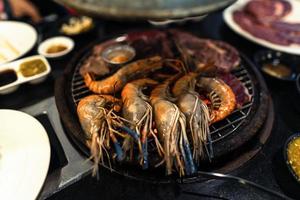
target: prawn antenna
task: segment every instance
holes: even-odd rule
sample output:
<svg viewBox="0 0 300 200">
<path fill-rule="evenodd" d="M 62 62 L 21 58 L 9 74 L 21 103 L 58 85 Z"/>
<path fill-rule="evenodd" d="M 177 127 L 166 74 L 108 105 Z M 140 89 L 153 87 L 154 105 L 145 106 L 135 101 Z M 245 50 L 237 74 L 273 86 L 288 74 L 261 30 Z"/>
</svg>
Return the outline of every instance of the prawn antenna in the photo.
<svg viewBox="0 0 300 200">
<path fill-rule="evenodd" d="M 186 50 L 183 49 L 180 44 L 176 41 L 174 41 L 176 47 L 180 54 L 182 58 L 182 62 L 185 67 L 183 68 L 188 72 L 192 71 L 190 69 L 191 66 L 195 67 L 194 64 L 193 59 L 189 55 Z"/>
<path fill-rule="evenodd" d="M 113 89 L 113 97 L 116 98 L 116 88 L 117 80 L 114 84 Z M 113 101 L 113 108 L 116 104 L 116 101 Z"/>
</svg>

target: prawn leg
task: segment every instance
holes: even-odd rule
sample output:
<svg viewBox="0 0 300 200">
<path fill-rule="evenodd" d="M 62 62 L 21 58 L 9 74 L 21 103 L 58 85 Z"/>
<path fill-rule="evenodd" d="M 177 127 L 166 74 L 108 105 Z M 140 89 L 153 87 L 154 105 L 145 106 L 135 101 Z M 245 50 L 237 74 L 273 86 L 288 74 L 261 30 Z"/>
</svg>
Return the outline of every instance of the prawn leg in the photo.
<svg viewBox="0 0 300 200">
<path fill-rule="evenodd" d="M 116 155 L 117 161 L 121 162 L 120 161 L 124 160 L 125 157 L 121 146 L 116 137 L 112 134 L 111 136 L 110 136 L 114 145 L 115 150 L 117 157 Z"/>
<path fill-rule="evenodd" d="M 183 157 L 185 163 L 186 173 L 187 175 L 191 175 L 195 173 L 196 173 L 197 169 L 194 163 L 192 154 L 187 136 L 187 134 L 185 130 L 186 126 L 186 122 L 185 117 L 181 112 L 181 115 L 179 119 L 179 121 L 181 129 L 180 146 L 181 150 L 181 154 Z"/>
<path fill-rule="evenodd" d="M 210 118 L 209 110 L 205 103 L 199 98 L 199 94 L 195 90 L 196 78 L 199 74 L 191 72 L 183 76 L 176 81 L 173 88 L 173 93 L 177 98 L 177 102 L 176 100 L 177 105 L 181 111 L 185 116 L 188 122 L 187 124 L 190 130 L 189 134 L 189 138 L 193 147 L 192 156 L 195 162 L 199 164 L 204 155 L 204 150 L 210 158 L 210 150 L 208 150 L 206 146 L 207 140 L 210 141 L 210 132 L 209 128 Z"/>
<path fill-rule="evenodd" d="M 145 79 L 140 79 L 127 83 L 123 89 L 121 94 L 123 103 L 123 116 L 129 121 L 134 122 L 130 126 L 130 128 L 135 130 L 137 134 L 135 137 L 135 141 L 137 142 L 139 151 L 140 153 L 139 158 L 139 162 L 143 169 L 147 169 L 149 165 L 148 160 L 148 144 L 147 146 L 148 139 L 147 139 L 150 134 L 152 134 L 152 107 L 148 102 L 149 100 L 147 96 L 143 94 L 143 89 L 146 87 L 153 86 L 159 84 L 155 81 L 150 79 L 144 78 Z M 132 155 L 132 151 L 133 146 L 132 145 L 131 138 L 126 138 L 123 144 L 123 147 L 126 153 L 129 149 Z M 129 156 L 132 158 L 134 156 Z M 157 139 L 155 142 L 157 143 Z"/>
<path fill-rule="evenodd" d="M 147 117 L 146 120 L 145 124 L 142 130 L 141 137 L 142 153 L 141 166 L 142 164 L 143 169 L 147 169 L 149 165 L 148 160 L 148 143 L 147 145 L 148 141 L 147 139 L 148 135 L 149 121 L 150 121 L 149 117 Z M 148 115 L 148 113 L 146 114 Z"/>
<path fill-rule="evenodd" d="M 180 176 L 184 176 L 186 174 L 193 174 L 196 170 L 195 165 L 193 161 L 191 150 L 189 146 L 189 142 L 185 131 L 186 129 L 186 121 L 184 115 L 174 103 L 172 103 L 175 99 L 170 96 L 169 88 L 171 83 L 181 74 L 177 74 L 158 86 L 152 90 L 150 97 L 150 101 L 154 111 L 155 121 L 158 134 L 160 140 L 163 144 L 164 156 L 164 160 L 166 167 L 166 174 L 168 175 L 172 174 L 174 165 Z"/>
</svg>

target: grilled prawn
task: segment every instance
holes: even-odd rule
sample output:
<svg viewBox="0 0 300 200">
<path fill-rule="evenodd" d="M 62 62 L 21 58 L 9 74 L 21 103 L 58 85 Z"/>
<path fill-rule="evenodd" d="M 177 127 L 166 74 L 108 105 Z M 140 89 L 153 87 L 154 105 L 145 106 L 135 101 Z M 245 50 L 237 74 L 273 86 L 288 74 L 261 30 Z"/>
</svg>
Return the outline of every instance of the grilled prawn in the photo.
<svg viewBox="0 0 300 200">
<path fill-rule="evenodd" d="M 149 100 L 147 96 L 143 94 L 142 89 L 148 86 L 153 86 L 159 84 L 155 81 L 150 79 L 140 79 L 127 83 L 123 89 L 121 94 L 123 103 L 123 117 L 132 123 L 130 126 L 130 128 L 135 130 L 139 136 L 138 141 L 141 145 L 140 149 L 142 149 L 141 163 L 144 169 L 148 167 L 147 137 L 150 135 L 154 137 L 159 154 L 162 155 L 163 150 L 156 136 L 153 131 L 152 126 L 153 125 L 152 108 L 148 102 Z M 133 141 L 131 137 L 127 137 L 123 144 L 123 148 L 127 152 L 130 148 L 132 156 L 132 147 Z"/>
<path fill-rule="evenodd" d="M 185 174 L 191 174 L 196 171 L 195 166 L 193 162 L 192 155 L 189 145 L 189 143 L 186 132 L 186 119 L 184 115 L 175 104 L 170 101 L 171 98 L 168 93 L 169 91 L 169 85 L 172 80 L 169 79 L 162 84 L 155 87 L 151 93 L 150 98 L 150 102 L 153 107 L 154 111 L 154 116 L 159 138 L 163 144 L 164 152 L 164 160 L 166 164 L 166 174 L 171 175 L 172 173 L 174 163 L 181 176 Z"/>
<path fill-rule="evenodd" d="M 110 140 L 113 144 L 117 155 L 117 160 L 120 161 L 124 158 L 124 154 L 115 134 L 123 135 L 117 131 L 117 128 L 121 128 L 123 130 L 127 130 L 127 133 L 134 134 L 124 126 L 121 118 L 116 115 L 113 111 L 119 111 L 121 108 L 121 100 L 120 100 L 108 95 L 91 95 L 82 99 L 79 103 L 77 108 L 77 112 L 81 126 L 83 130 L 86 135 L 87 140 L 87 144 L 90 148 L 91 153 L 91 157 L 95 162 L 93 173 L 95 175 L 97 171 L 99 163 L 104 163 L 104 154 L 106 154 L 109 160 L 109 154 L 108 150 L 110 147 Z"/>
<path fill-rule="evenodd" d="M 210 119 L 209 110 L 206 104 L 199 98 L 199 94 L 195 90 L 196 78 L 193 73 L 188 73 L 176 81 L 172 90 L 173 93 L 177 98 L 176 104 L 184 115 L 186 116 L 187 120 L 187 124 L 190 130 L 191 134 L 190 140 L 193 145 L 193 157 L 196 162 L 199 163 L 201 157 L 203 157 L 203 149 L 206 148 L 206 143 L 210 138 L 209 127 Z"/>
<path fill-rule="evenodd" d="M 236 107 L 236 99 L 235 95 L 230 87 L 223 81 L 219 78 L 215 78 L 205 77 L 202 76 L 198 73 L 192 72 L 188 73 L 189 79 L 196 79 L 196 85 L 199 89 L 199 93 L 203 92 L 208 93 L 209 98 L 212 103 L 212 107 L 210 108 L 211 120 L 211 124 L 221 120 L 231 114 Z M 178 84 L 176 90 L 179 91 L 183 91 L 185 86 L 185 84 Z M 177 93 L 180 93 L 173 90 L 173 92 Z"/>
<path fill-rule="evenodd" d="M 154 56 L 154 57 L 139 60 L 128 64 L 121 68 L 116 72 L 112 75 L 102 80 L 96 81 L 92 73 L 87 73 L 83 74 L 84 80 L 87 87 L 92 91 L 99 94 L 112 94 L 121 90 L 127 82 L 144 76 L 154 71 L 159 69 L 163 66 L 162 59 L 162 58 L 158 56 Z"/>
<path fill-rule="evenodd" d="M 221 79 L 217 78 L 216 78 L 201 77 L 197 79 L 197 84 L 196 84 L 200 89 L 205 91 L 209 93 L 209 96 L 212 103 L 211 116 L 212 120 L 211 123 L 214 123 L 223 119 L 233 112 L 236 106 L 236 98 L 231 88 L 225 83 Z"/>
</svg>

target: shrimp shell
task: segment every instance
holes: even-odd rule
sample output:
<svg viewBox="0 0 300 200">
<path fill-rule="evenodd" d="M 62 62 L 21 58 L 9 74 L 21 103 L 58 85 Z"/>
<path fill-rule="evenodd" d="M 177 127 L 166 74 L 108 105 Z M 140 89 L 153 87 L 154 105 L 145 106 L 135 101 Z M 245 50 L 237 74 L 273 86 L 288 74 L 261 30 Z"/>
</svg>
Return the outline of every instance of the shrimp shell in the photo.
<svg viewBox="0 0 300 200">
<path fill-rule="evenodd" d="M 139 60 L 128 64 L 121 68 L 116 72 L 112 75 L 102 80 L 96 81 L 91 73 L 86 73 L 83 75 L 86 86 L 92 91 L 99 94 L 112 94 L 121 90 L 127 82 L 146 75 L 158 69 L 159 69 L 163 66 L 162 59 L 160 56 L 155 56 L 153 57 Z"/>
<path fill-rule="evenodd" d="M 164 159 L 166 163 L 166 174 L 171 175 L 173 166 L 175 163 L 181 177 L 184 173 L 191 174 L 195 172 L 195 167 L 192 158 L 186 133 L 186 120 L 184 115 L 175 104 L 170 101 L 171 98 L 168 95 L 170 80 L 166 80 L 163 84 L 158 85 L 151 93 L 150 98 L 150 102 L 153 107 L 156 126 L 160 140 L 163 144 L 164 150 Z M 182 161 L 181 156 L 183 159 Z"/>
<path fill-rule="evenodd" d="M 94 159 L 94 163 L 93 176 L 97 173 L 98 169 L 98 165 L 100 162 L 103 163 L 103 155 L 106 154 L 109 159 L 109 155 L 105 146 L 105 140 L 113 135 L 111 133 L 111 128 L 108 122 L 111 121 L 108 116 L 108 112 L 107 107 L 111 107 L 112 109 L 119 110 L 121 107 L 121 102 L 120 100 L 108 95 L 90 95 L 80 100 L 77 108 L 77 112 L 81 126 L 87 138 L 87 144 L 90 148 L 91 154 L 91 158 Z M 118 145 L 114 136 L 112 139 L 116 147 Z"/>
<path fill-rule="evenodd" d="M 206 148 L 206 144 L 207 140 L 210 141 L 210 137 L 209 124 L 210 121 L 209 110 L 205 103 L 199 98 L 199 94 L 195 91 L 196 77 L 195 73 L 188 73 L 176 81 L 172 90 L 174 94 L 177 98 L 176 104 L 186 117 L 188 122 L 187 124 L 190 130 L 190 141 L 192 141 L 193 147 L 193 157 L 198 164 L 201 157 L 202 159 L 203 155 L 203 149 Z M 212 149 L 210 152 L 207 151 L 208 154 L 212 153 Z"/>
<path fill-rule="evenodd" d="M 142 153 L 141 151 L 142 157 L 141 163 L 145 169 L 148 167 L 147 150 L 147 139 L 148 135 L 152 135 L 154 137 L 158 152 L 161 156 L 163 150 L 152 128 L 153 123 L 152 114 L 152 107 L 148 102 L 149 100 L 147 96 L 142 93 L 142 89 L 147 86 L 153 86 L 159 83 L 155 81 L 150 79 L 140 79 L 127 83 L 123 89 L 121 94 L 123 103 L 123 117 L 128 120 L 132 122 L 130 128 L 136 130 L 140 137 L 139 145 L 143 145 L 139 149 L 143 148 Z M 132 148 L 130 144 L 133 144 L 131 138 L 127 137 L 124 142 L 123 145 L 124 150 L 127 151 Z"/>
<path fill-rule="evenodd" d="M 144 95 L 141 91 L 143 87 L 156 85 L 159 84 L 155 81 L 150 79 L 144 78 L 146 79 L 140 79 L 127 83 L 123 89 L 121 94 L 123 103 L 123 117 L 130 121 L 131 121 L 136 124 L 140 121 L 145 114 L 147 110 L 147 103 L 148 97 Z"/>
<path fill-rule="evenodd" d="M 197 81 L 197 86 L 206 91 L 209 93 L 213 104 L 214 104 L 216 98 L 220 101 L 217 109 L 212 109 L 211 113 L 212 115 L 212 122 L 210 123 L 214 123 L 223 119 L 233 112 L 236 106 L 236 99 L 235 95 L 230 87 L 220 79 L 218 78 L 214 78 L 200 77 Z"/>
</svg>

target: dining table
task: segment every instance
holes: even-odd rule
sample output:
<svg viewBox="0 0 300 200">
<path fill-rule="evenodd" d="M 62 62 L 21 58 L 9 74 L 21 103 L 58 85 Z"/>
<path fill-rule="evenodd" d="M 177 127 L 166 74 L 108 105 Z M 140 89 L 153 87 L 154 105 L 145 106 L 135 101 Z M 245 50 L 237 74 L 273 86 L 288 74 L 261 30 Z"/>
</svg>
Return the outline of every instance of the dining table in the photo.
<svg viewBox="0 0 300 200">
<path fill-rule="evenodd" d="M 99 177 L 92 177 L 91 172 L 92 163 L 73 144 L 66 135 L 55 104 L 55 86 L 74 56 L 91 43 L 112 37 L 114 35 L 123 34 L 129 31 L 152 28 L 161 29 L 174 28 L 190 32 L 200 37 L 225 41 L 235 47 L 241 54 L 245 55 L 252 63 L 256 53 L 267 49 L 240 36 L 231 30 L 225 23 L 223 19 L 223 9 L 212 13 L 198 21 L 189 21 L 182 23 L 176 23 L 160 26 L 155 26 L 146 20 L 118 21 L 102 18 L 94 18 L 95 27 L 91 33 L 73 38 L 75 42 L 75 47 L 71 53 L 60 58 L 48 58 L 52 71 L 44 82 L 35 85 L 23 84 L 13 93 L 0 96 L 0 109 L 12 109 L 26 112 L 36 117 L 45 127 L 49 136 L 51 145 L 51 161 L 47 177 L 37 199 L 47 199 L 51 200 L 62 199 L 162 199 L 248 199 L 277 199 L 269 194 L 243 184 L 224 180 L 211 179 L 204 182 L 181 184 L 177 183 L 159 184 L 143 182 L 127 178 L 113 173 L 108 170 L 100 168 Z M 273 78 L 260 72 L 266 82 L 272 101 L 272 109 L 268 111 L 274 114 L 272 121 L 271 133 L 268 139 L 257 154 L 242 166 L 229 173 L 248 180 L 285 195 L 293 197 L 294 196 L 284 189 L 284 185 L 289 181 L 288 177 L 278 174 L 278 170 L 281 171 L 282 164 L 279 160 L 282 156 L 282 148 L 287 138 L 300 130 L 300 99 L 298 99 L 295 81 L 284 81 Z M 43 40 L 60 34 L 58 30 L 65 18 L 58 18 L 53 21 L 34 25 L 39 35 L 37 42 L 34 48 L 24 56 L 36 55 L 38 46 Z M 297 66 L 300 70 L 300 61 Z M 49 117 L 44 117 L 45 112 Z"/>
</svg>

